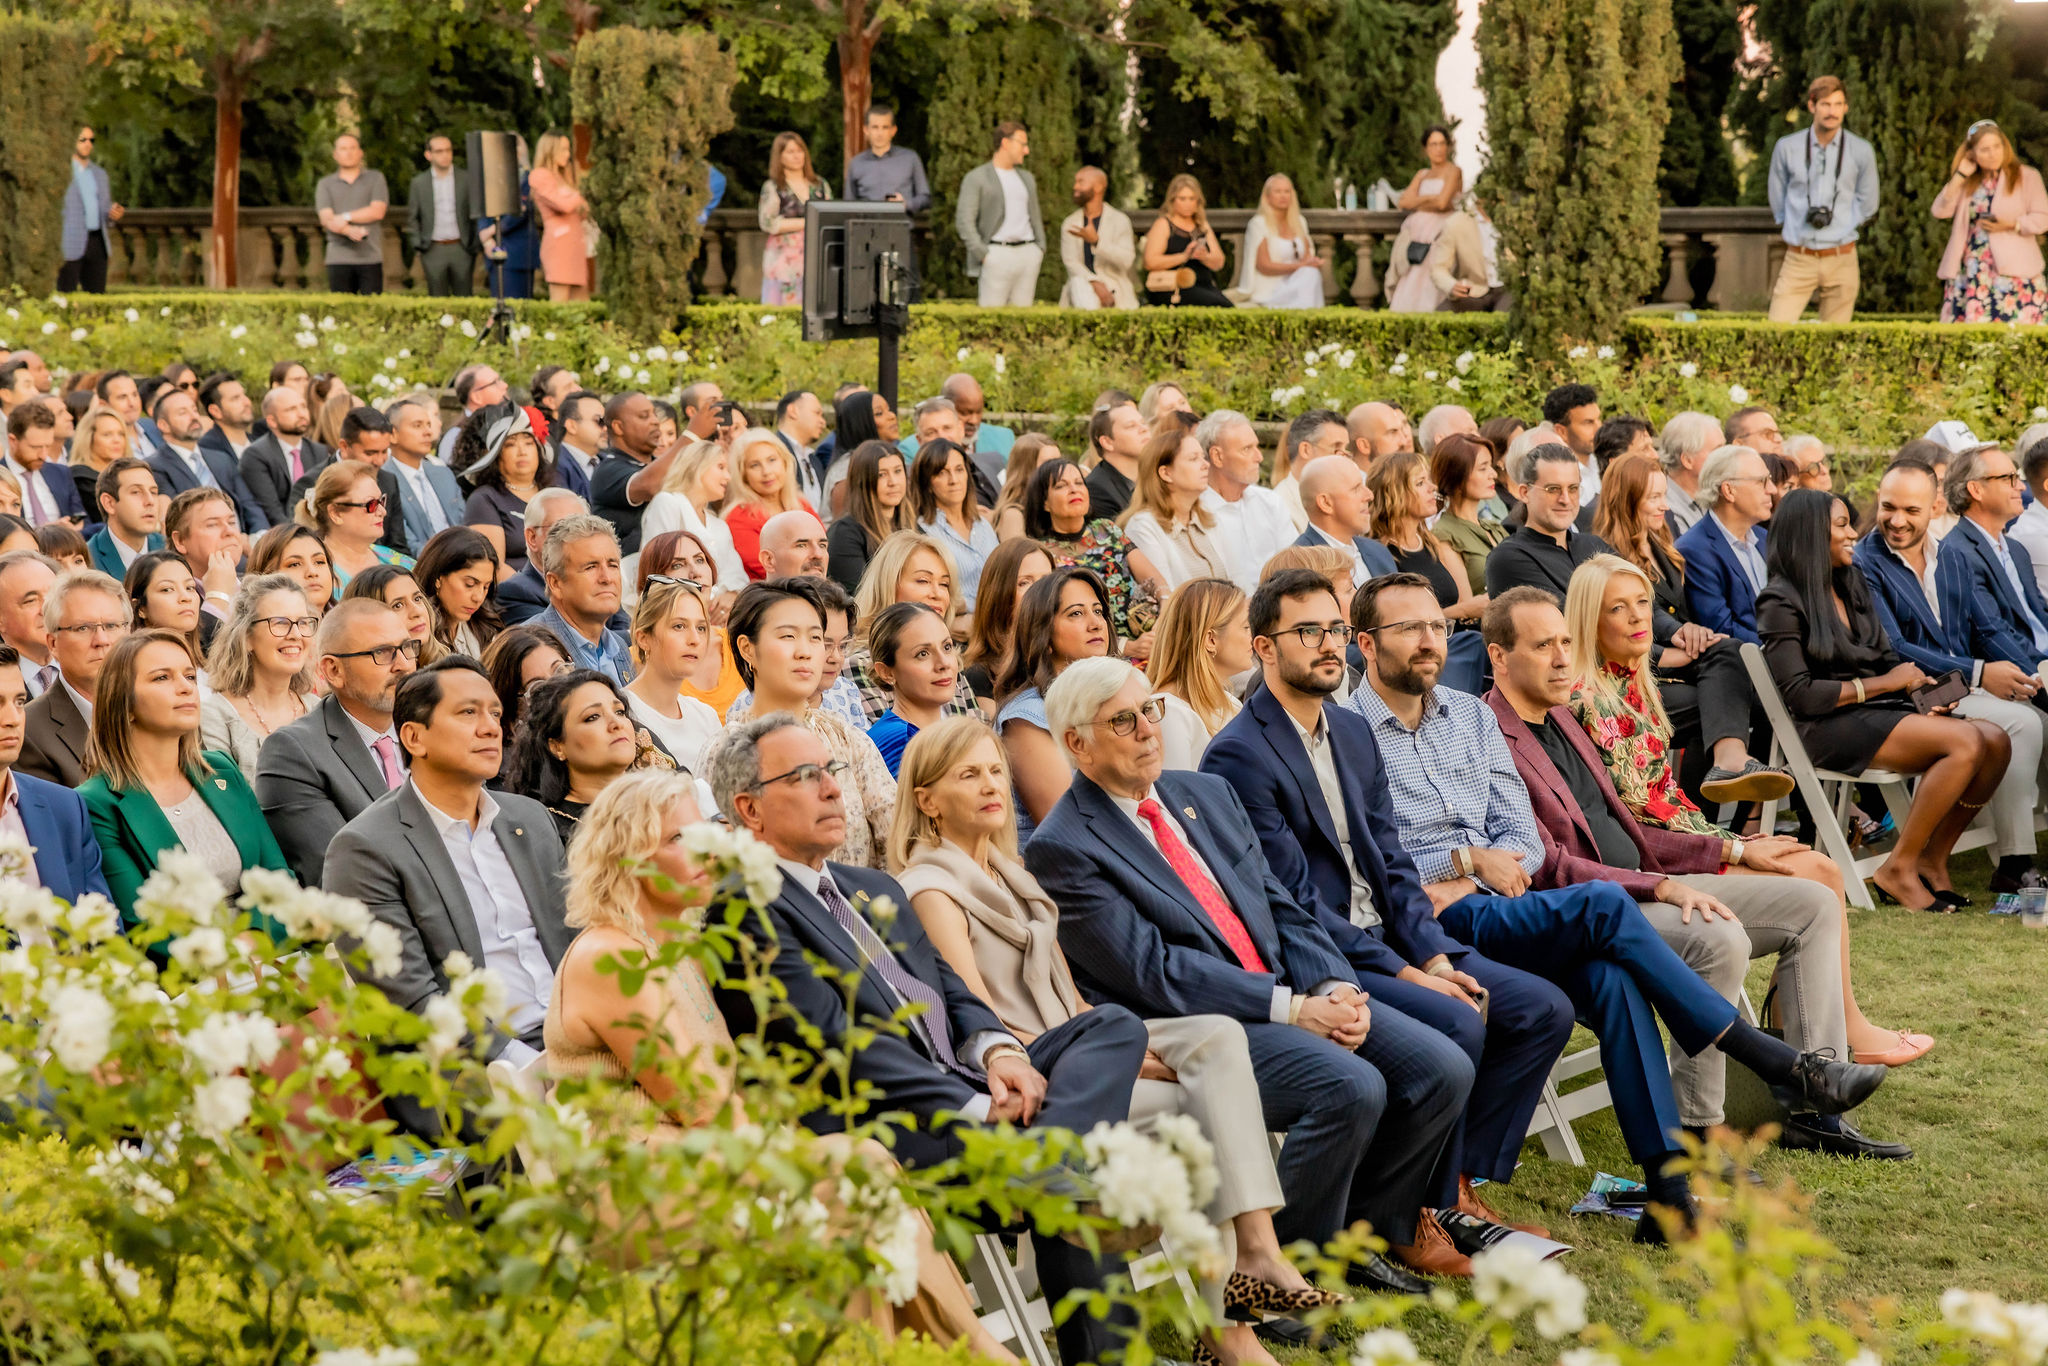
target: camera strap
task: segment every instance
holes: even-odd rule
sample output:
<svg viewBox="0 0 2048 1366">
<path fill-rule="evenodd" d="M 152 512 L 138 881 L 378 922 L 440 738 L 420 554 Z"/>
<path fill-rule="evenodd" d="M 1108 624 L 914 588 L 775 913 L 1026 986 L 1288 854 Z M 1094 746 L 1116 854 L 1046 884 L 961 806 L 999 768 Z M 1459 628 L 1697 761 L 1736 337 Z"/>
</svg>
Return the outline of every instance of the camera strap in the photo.
<svg viewBox="0 0 2048 1366">
<path fill-rule="evenodd" d="M 1837 158 L 1833 184 L 1828 202 L 1831 206 L 1839 185 L 1840 178 L 1844 164 L 1847 130 L 1838 130 L 1836 146 Z M 1805 151 L 1805 167 L 1808 183 L 1810 206 L 1815 202 L 1812 196 L 1812 170 L 1816 138 L 1810 126 Z M 1825 173 L 1826 152 L 1824 148 L 1821 155 L 1822 168 Z"/>
</svg>

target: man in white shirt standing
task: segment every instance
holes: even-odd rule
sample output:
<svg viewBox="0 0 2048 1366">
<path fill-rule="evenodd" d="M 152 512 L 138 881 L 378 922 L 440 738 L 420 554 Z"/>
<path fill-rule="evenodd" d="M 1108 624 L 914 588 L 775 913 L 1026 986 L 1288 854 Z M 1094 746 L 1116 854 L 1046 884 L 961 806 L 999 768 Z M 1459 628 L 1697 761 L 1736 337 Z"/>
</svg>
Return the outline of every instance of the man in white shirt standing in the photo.
<svg viewBox="0 0 2048 1366">
<path fill-rule="evenodd" d="M 955 224 L 966 247 L 969 276 L 979 280 L 978 300 L 982 307 L 1028 306 L 1035 296 L 1037 278 L 1045 252 L 1045 237 L 1035 180 L 1021 164 L 1029 151 L 1029 133 L 1021 123 L 1006 121 L 997 125 L 991 160 L 973 169 L 963 178 Z"/>
<path fill-rule="evenodd" d="M 1266 561 L 1292 544 L 1297 534 L 1291 516 L 1278 494 L 1257 484 L 1263 456 L 1254 427 L 1243 414 L 1227 409 L 1208 413 L 1194 433 L 1210 464 L 1209 488 L 1201 495 L 1200 504 L 1217 520 L 1211 541 L 1221 546 L 1231 565 L 1232 579 L 1247 595 L 1254 591 Z"/>
</svg>

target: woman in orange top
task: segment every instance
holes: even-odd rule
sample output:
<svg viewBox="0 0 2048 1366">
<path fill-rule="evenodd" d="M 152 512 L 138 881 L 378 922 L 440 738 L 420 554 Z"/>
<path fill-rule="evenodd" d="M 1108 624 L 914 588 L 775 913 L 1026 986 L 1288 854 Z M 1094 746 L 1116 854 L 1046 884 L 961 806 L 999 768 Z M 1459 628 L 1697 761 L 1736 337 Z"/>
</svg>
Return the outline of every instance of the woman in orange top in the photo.
<svg viewBox="0 0 2048 1366">
<path fill-rule="evenodd" d="M 541 271 L 548 284 L 552 301 L 588 301 L 592 279 L 588 205 L 578 188 L 579 177 L 569 136 L 552 130 L 540 137 L 529 179 L 530 193 L 541 214 L 544 231 L 540 248 Z"/>
</svg>

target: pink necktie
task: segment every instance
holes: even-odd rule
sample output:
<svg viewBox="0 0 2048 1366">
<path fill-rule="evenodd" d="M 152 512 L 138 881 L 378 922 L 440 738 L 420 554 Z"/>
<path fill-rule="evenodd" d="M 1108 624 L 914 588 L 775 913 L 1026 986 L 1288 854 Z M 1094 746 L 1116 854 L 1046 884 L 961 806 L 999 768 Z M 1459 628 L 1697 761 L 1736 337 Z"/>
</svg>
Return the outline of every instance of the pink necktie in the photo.
<svg viewBox="0 0 2048 1366">
<path fill-rule="evenodd" d="M 1138 814 L 1153 830 L 1162 855 L 1186 885 L 1244 968 L 1249 971 L 1263 973 L 1267 970 L 1246 928 L 1212 879 L 1205 873 L 1173 824 L 1166 819 L 1157 801 L 1148 797 L 1138 808 Z"/>
<path fill-rule="evenodd" d="M 394 790 L 400 785 L 402 780 L 392 737 L 387 735 L 379 737 L 371 746 L 378 756 L 387 784 L 387 790 Z"/>
<path fill-rule="evenodd" d="M 303 476 L 304 472 L 300 449 L 296 444 L 287 453 L 292 476 L 295 481 Z"/>
<path fill-rule="evenodd" d="M 45 525 L 50 519 L 46 508 L 37 492 L 38 481 L 31 475 L 23 478 L 21 482 L 27 497 L 31 523 L 36 526 Z"/>
</svg>

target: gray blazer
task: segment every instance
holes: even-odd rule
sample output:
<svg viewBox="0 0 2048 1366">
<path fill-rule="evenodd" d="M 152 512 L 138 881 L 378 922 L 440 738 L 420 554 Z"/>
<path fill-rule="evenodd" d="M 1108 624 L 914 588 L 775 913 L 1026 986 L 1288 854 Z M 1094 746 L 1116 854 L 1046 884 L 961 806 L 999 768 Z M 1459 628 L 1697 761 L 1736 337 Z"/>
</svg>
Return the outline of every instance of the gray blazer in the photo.
<svg viewBox="0 0 2048 1366">
<path fill-rule="evenodd" d="M 420 252 L 433 245 L 432 233 L 434 205 L 431 170 L 421 170 L 411 181 L 408 194 L 406 233 L 415 251 Z M 454 209 L 459 242 L 465 251 L 475 254 L 479 248 L 476 223 L 477 215 L 472 204 L 468 173 L 461 169 L 454 169 Z"/>
<path fill-rule="evenodd" d="M 15 766 L 25 774 L 75 789 L 85 781 L 84 757 L 90 738 L 91 724 L 81 712 L 67 689 L 58 681 L 29 705 L 22 750 Z"/>
<path fill-rule="evenodd" d="M 67 158 L 65 163 L 66 187 L 62 208 L 61 255 L 66 262 L 83 258 L 87 248 L 89 230 L 86 223 L 84 202 L 71 175 L 72 161 Z M 111 223 L 110 210 L 113 202 L 108 172 L 96 162 L 88 166 L 97 188 L 102 231 Z"/>
<path fill-rule="evenodd" d="M 412 554 L 417 555 L 434 533 L 426 510 L 415 496 L 411 482 L 387 463 L 386 469 L 395 480 L 403 521 L 404 539 Z M 428 487 L 438 499 L 448 527 L 464 525 L 464 501 L 454 474 L 436 458 L 430 457 L 422 462 L 421 469 Z"/>
<path fill-rule="evenodd" d="M 362 741 L 336 696 L 331 694 L 305 716 L 275 731 L 262 742 L 253 780 L 257 796 L 291 869 L 304 887 L 324 886 L 324 866 L 329 844 L 341 829 L 387 791 L 380 763 Z"/>
<path fill-rule="evenodd" d="M 403 945 L 403 963 L 395 976 L 385 978 L 366 973 L 364 979 L 402 1007 L 416 1012 L 449 988 L 443 964 L 458 949 L 480 968 L 486 963 L 480 931 L 458 875 L 423 800 L 410 782 L 378 799 L 343 828 L 330 845 L 326 890 L 361 901 L 375 917 L 399 930 Z M 523 891 L 543 953 L 556 967 L 576 933 L 565 925 L 564 850 L 548 810 L 536 801 L 504 792 L 491 794 L 501 810 L 493 829 Z M 501 1034 L 487 1040 L 488 1055 L 498 1056 L 508 1039 Z"/>
<path fill-rule="evenodd" d="M 968 172 L 961 182 L 955 225 L 966 248 L 969 277 L 978 277 L 987 251 L 1004 218 L 1005 204 L 1001 183 L 992 162 L 985 162 Z M 1035 181 L 1030 171 L 1020 166 L 1015 171 L 1022 179 L 1026 191 L 1027 211 L 1033 243 L 1043 251 L 1046 239 Z"/>
</svg>

